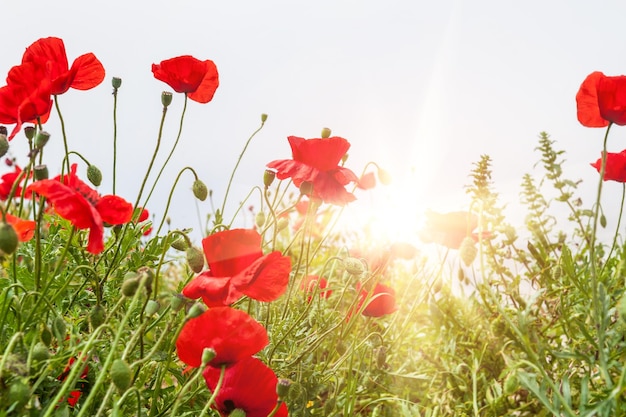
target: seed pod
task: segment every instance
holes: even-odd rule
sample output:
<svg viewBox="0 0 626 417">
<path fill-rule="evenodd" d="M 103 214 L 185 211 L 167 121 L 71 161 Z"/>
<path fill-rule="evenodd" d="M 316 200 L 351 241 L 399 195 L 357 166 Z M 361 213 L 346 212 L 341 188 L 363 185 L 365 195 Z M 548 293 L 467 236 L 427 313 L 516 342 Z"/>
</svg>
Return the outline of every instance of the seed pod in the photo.
<svg viewBox="0 0 626 417">
<path fill-rule="evenodd" d="M 42 362 L 48 360 L 50 357 L 50 353 L 48 347 L 42 342 L 37 342 L 33 348 L 33 350 L 31 356 L 31 360 L 34 362 Z"/>
<path fill-rule="evenodd" d="M 18 245 L 18 237 L 16 232 L 14 228 L 11 224 L 4 222 L 0 222 L 0 250 L 8 255 L 12 254 L 16 249 Z"/>
<path fill-rule="evenodd" d="M 131 370 L 128 364 L 124 360 L 120 359 L 116 359 L 111 366 L 110 375 L 113 382 L 116 387 L 121 392 L 126 391 L 129 387 L 131 383 Z"/>
<path fill-rule="evenodd" d="M 9 143 L 6 135 L 0 134 L 0 157 L 3 157 L 8 152 L 9 148 Z"/>
</svg>

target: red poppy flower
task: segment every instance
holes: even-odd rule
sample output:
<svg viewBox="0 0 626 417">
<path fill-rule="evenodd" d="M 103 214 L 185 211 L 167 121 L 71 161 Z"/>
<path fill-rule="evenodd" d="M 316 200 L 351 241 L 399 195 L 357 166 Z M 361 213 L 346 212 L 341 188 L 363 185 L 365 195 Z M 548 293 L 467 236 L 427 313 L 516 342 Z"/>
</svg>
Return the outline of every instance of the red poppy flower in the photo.
<svg viewBox="0 0 626 417">
<path fill-rule="evenodd" d="M 50 201 L 58 215 L 68 220 L 78 229 L 89 229 L 89 235 L 87 249 L 90 253 L 99 254 L 104 248 L 104 223 L 115 225 L 127 223 L 131 220 L 133 211 L 132 205 L 119 196 L 109 195 L 101 196 L 94 190 L 76 176 L 76 164 L 72 164 L 70 174 L 64 176 L 62 183 L 60 176 L 54 179 L 42 180 L 33 183 L 27 188 L 27 192 L 34 192 L 45 197 Z"/>
<path fill-rule="evenodd" d="M 379 317 L 393 313 L 397 310 L 395 291 L 390 287 L 379 283 L 377 283 L 370 297 L 369 291 L 358 283 L 357 286 L 357 290 L 360 290 L 360 299 L 358 305 L 359 310 L 366 301 L 367 303 L 366 307 L 363 309 L 362 314 L 369 317 Z"/>
<path fill-rule="evenodd" d="M 469 236 L 478 241 L 478 236 L 474 231 L 478 225 L 478 220 L 477 216 L 468 212 L 460 211 L 445 213 L 427 212 L 427 222 L 425 228 L 419 233 L 420 239 L 426 243 L 437 243 L 452 249 L 458 249 L 465 237 Z M 483 232 L 483 236 L 488 236 L 488 232 Z"/>
<path fill-rule="evenodd" d="M 327 298 L 332 294 L 332 290 L 325 290 L 328 286 L 328 282 L 326 278 L 315 275 L 310 275 L 301 280 L 300 289 L 302 290 L 308 295 L 307 302 L 311 302 L 313 295 L 317 293 L 320 297 Z"/>
<path fill-rule="evenodd" d="M 56 95 L 63 94 L 71 88 L 82 90 L 87 90 L 95 87 L 103 81 L 105 76 L 105 71 L 101 63 L 93 53 L 87 53 L 76 58 L 73 62 L 71 67 L 68 66 L 68 61 L 63 40 L 55 37 L 49 37 L 37 40 L 27 48 L 23 56 L 22 63 L 32 63 L 43 70 L 51 83 L 51 94 Z"/>
<path fill-rule="evenodd" d="M 9 141 L 18 133 L 24 123 L 30 122 L 34 123 L 38 121 L 45 123 L 48 118 L 52 104 L 51 97 L 51 83 L 46 79 L 41 70 L 34 63 L 25 63 L 11 69 L 7 78 L 7 85 L 0 89 L 0 123 L 5 124 L 14 124 L 16 125 L 8 137 Z"/>
<path fill-rule="evenodd" d="M 612 123 L 620 125 L 626 125 L 626 76 L 606 76 L 601 72 L 593 72 L 584 80 L 576 96 L 577 106 L 577 116 L 581 124 L 588 127 L 604 127 Z"/>
<path fill-rule="evenodd" d="M 140 223 L 145 221 L 148 220 L 148 219 L 150 215 L 148 210 L 144 208 L 141 208 L 141 212 L 137 221 Z M 148 235 L 152 232 L 153 228 L 151 227 L 147 227 L 143 233 L 144 237 Z"/>
<path fill-rule="evenodd" d="M 224 376 L 222 385 L 217 394 L 214 405 L 223 417 L 229 416 L 236 408 L 245 412 L 245 417 L 267 417 L 276 406 L 278 401 L 276 390 L 278 380 L 274 372 L 259 359 L 252 357 L 247 357 L 227 369 Z M 218 385 L 221 369 L 208 366 L 203 372 L 207 386 L 212 392 Z M 282 403 L 274 416 L 279 417 L 288 417 L 288 411 L 286 404 Z"/>
<path fill-rule="evenodd" d="M 354 195 L 346 190 L 345 186 L 351 182 L 358 182 L 358 178 L 351 170 L 337 165 L 351 146 L 348 141 L 340 137 L 305 139 L 299 137 L 292 136 L 288 138 L 292 151 L 293 160 L 276 160 L 266 164 L 268 168 L 276 170 L 276 176 L 280 179 L 291 178 L 296 186 L 300 188 L 305 182 L 310 190 L 301 188 L 302 193 L 321 199 L 325 202 L 339 205 L 343 205 L 355 199 Z"/>
<path fill-rule="evenodd" d="M 604 181 L 610 180 L 624 183 L 626 180 L 626 150 L 619 153 L 615 153 L 607 152 L 606 157 L 606 166 L 604 174 Z M 602 158 L 599 158 L 596 162 L 589 164 L 599 172 L 601 172 Z"/>
<path fill-rule="evenodd" d="M 19 242 L 25 242 L 30 240 L 34 235 L 36 225 L 36 221 L 22 219 L 12 215 L 6 212 L 6 222 L 12 225 L 17 234 Z"/>
<path fill-rule="evenodd" d="M 87 364 L 80 375 L 80 380 L 84 380 L 78 382 L 79 389 L 71 391 L 67 399 L 68 404 L 72 407 L 75 407 L 79 400 L 86 385 L 87 384 L 83 381 L 87 378 L 89 369 Z M 73 357 L 71 357 L 68 362 L 64 370 L 61 375 L 57 379 L 60 381 L 64 381 L 70 373 L 72 365 L 75 363 L 76 359 Z"/>
<path fill-rule="evenodd" d="M 212 348 L 217 355 L 208 363 L 212 366 L 231 365 L 245 358 L 257 353 L 269 343 L 268 335 L 264 327 L 243 311 L 227 307 L 215 307 L 209 309 L 199 316 L 188 321 L 181 331 L 176 342 L 177 353 L 181 361 L 192 367 L 199 367 L 202 363 L 202 355 L 205 348 Z"/>
<path fill-rule="evenodd" d="M 9 195 L 14 185 L 22 170 L 19 166 L 15 165 L 14 171 L 3 174 L 0 178 L 0 200 L 5 201 L 9 198 Z M 18 185 L 13 196 L 14 197 L 19 197 L 22 192 L 22 187 Z"/>
<path fill-rule="evenodd" d="M 166 83 L 178 93 L 185 93 L 190 99 L 200 103 L 207 103 L 211 101 L 215 92 L 219 85 L 219 78 L 217 68 L 213 61 L 209 60 L 201 61 L 189 55 L 185 55 L 161 61 L 161 64 L 152 64 L 152 71 L 155 78 Z"/>
<path fill-rule="evenodd" d="M 204 252 L 210 270 L 201 273 L 185 286 L 182 293 L 187 297 L 193 299 L 201 297 L 208 306 L 230 305 L 245 295 L 251 298 L 261 301 L 273 301 L 282 295 L 286 290 L 291 269 L 291 261 L 289 257 L 283 256 L 278 250 L 264 256 L 261 249 L 262 237 L 257 231 L 250 229 L 233 229 L 219 232 L 204 238 L 202 242 Z"/>
<path fill-rule="evenodd" d="M 365 190 L 371 189 L 375 187 L 376 185 L 376 180 L 375 176 L 373 172 L 367 172 L 360 177 L 357 183 L 358 188 Z"/>
</svg>

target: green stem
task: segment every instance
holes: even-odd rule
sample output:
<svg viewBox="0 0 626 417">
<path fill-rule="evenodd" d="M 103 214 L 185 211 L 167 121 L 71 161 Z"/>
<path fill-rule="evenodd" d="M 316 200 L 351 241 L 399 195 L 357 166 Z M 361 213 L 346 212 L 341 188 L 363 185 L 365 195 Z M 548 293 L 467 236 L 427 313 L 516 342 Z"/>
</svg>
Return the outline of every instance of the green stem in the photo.
<svg viewBox="0 0 626 417">
<path fill-rule="evenodd" d="M 113 166 L 112 189 L 112 194 L 115 195 L 116 193 L 116 178 L 117 144 L 117 111 L 116 113 L 117 107 L 117 93 L 118 89 L 114 87 L 113 92 L 113 101 L 114 99 L 113 108 Z"/>
<path fill-rule="evenodd" d="M 171 204 L 172 199 L 174 191 L 182 175 L 186 170 L 190 170 L 193 174 L 196 180 L 198 180 L 197 174 L 193 168 L 189 167 L 185 167 L 179 172 L 170 191 L 168 198 L 166 207 L 164 212 L 162 216 L 162 219 L 157 229 L 156 234 L 158 236 L 166 220 L 168 211 Z"/>
<path fill-rule="evenodd" d="M 225 374 L 226 366 L 222 364 L 220 375 L 217 383 L 215 388 L 212 393 L 212 395 L 207 402 L 200 415 L 200 417 L 205 416 L 208 411 L 215 400 L 222 386 Z"/>
<path fill-rule="evenodd" d="M 67 161 L 66 164 L 67 171 L 66 172 L 70 173 L 69 159 L 68 154 L 69 156 L 69 150 L 68 146 L 64 120 L 61 112 L 60 109 L 58 101 L 58 96 L 54 94 L 54 101 L 56 110 L 59 117 L 59 119 L 61 127 L 63 139 L 66 158 Z"/>
</svg>

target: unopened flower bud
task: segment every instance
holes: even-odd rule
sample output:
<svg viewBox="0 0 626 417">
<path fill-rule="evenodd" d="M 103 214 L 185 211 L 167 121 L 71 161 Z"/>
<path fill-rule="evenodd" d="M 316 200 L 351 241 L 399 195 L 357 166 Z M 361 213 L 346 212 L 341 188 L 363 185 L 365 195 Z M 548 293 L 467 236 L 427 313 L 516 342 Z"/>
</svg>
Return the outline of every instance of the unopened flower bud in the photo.
<svg viewBox="0 0 626 417">
<path fill-rule="evenodd" d="M 24 128 L 24 133 L 26 137 L 29 141 L 33 139 L 34 138 L 35 132 L 36 130 L 34 126 L 28 126 Z M 6 128 L 4 134 L 6 135 Z"/>
<path fill-rule="evenodd" d="M 289 392 L 292 382 L 291 380 L 283 378 L 282 378 L 278 380 L 276 387 L 276 391 L 279 400 L 284 401 L 284 400 L 287 396 Z"/>
<path fill-rule="evenodd" d="M 67 331 L 67 327 L 65 322 L 63 318 L 59 316 L 57 316 L 54 320 L 52 324 L 52 331 L 57 341 L 61 341 L 65 340 L 66 335 Z"/>
<path fill-rule="evenodd" d="M 113 383 L 120 392 L 124 392 L 130 387 L 131 381 L 131 370 L 128 364 L 124 360 L 120 359 L 116 359 L 113 363 L 111 367 L 110 373 L 111 379 Z"/>
<path fill-rule="evenodd" d="M 129 278 L 122 283 L 121 290 L 122 295 L 126 297 L 133 297 L 135 294 L 139 286 L 139 280 L 137 277 Z"/>
<path fill-rule="evenodd" d="M 151 268 L 145 266 L 138 269 L 137 272 L 140 276 L 139 280 L 143 280 L 143 282 L 147 292 L 150 293 L 152 290 L 152 283 L 154 279 L 155 275 Z"/>
<path fill-rule="evenodd" d="M 277 221 L 276 228 L 277 231 L 280 231 L 284 229 L 288 226 L 289 222 L 289 221 L 287 218 L 283 217 Z"/>
<path fill-rule="evenodd" d="M 267 169 L 264 171 L 263 180 L 264 185 L 267 189 L 272 184 L 274 180 L 276 175 L 275 171 Z"/>
<path fill-rule="evenodd" d="M 356 258 L 351 257 L 343 260 L 345 269 L 348 273 L 352 275 L 359 276 L 365 272 L 365 268 L 362 261 Z"/>
<path fill-rule="evenodd" d="M 268 117 L 268 115 L 264 113 L 262 114 L 261 115 L 261 119 L 262 123 L 265 123 Z"/>
<path fill-rule="evenodd" d="M 476 257 L 478 250 L 476 247 L 475 241 L 469 236 L 463 239 L 459 248 L 459 254 L 463 262 L 466 266 L 470 266 L 472 264 Z"/>
<path fill-rule="evenodd" d="M 175 240 L 171 242 L 171 247 L 179 251 L 185 251 L 188 247 L 188 245 L 186 239 L 180 236 L 179 236 L 175 238 Z"/>
<path fill-rule="evenodd" d="M 215 350 L 212 348 L 204 348 L 202 353 L 202 357 L 201 358 L 203 367 L 205 366 L 215 358 L 217 354 Z"/>
<path fill-rule="evenodd" d="M 237 408 L 236 408 L 227 416 L 232 417 L 246 417 L 246 414 L 244 410 Z"/>
<path fill-rule="evenodd" d="M 198 317 L 202 314 L 207 310 L 207 307 L 203 304 L 199 303 L 195 303 L 189 310 L 187 316 L 185 318 L 190 319 Z"/>
<path fill-rule="evenodd" d="M 50 357 L 50 353 L 48 348 L 45 344 L 41 342 L 37 342 L 33 348 L 33 350 L 31 356 L 31 360 L 35 362 L 40 362 L 48 360 Z"/>
<path fill-rule="evenodd" d="M 159 303 L 157 301 L 150 299 L 147 303 L 144 311 L 148 317 L 152 316 L 157 313 L 160 307 Z"/>
<path fill-rule="evenodd" d="M 117 90 L 118 89 L 120 88 L 122 83 L 122 79 L 118 77 L 112 77 L 112 84 L 113 88 Z"/>
<path fill-rule="evenodd" d="M 47 143 L 50 137 L 49 133 L 45 131 L 40 131 L 35 138 L 34 144 L 37 149 L 42 149 Z"/>
<path fill-rule="evenodd" d="M 3 157 L 8 152 L 9 148 L 9 143 L 6 135 L 0 134 L 0 157 Z"/>
<path fill-rule="evenodd" d="M 91 325 L 93 330 L 97 328 L 105 322 L 106 318 L 106 311 L 101 304 L 96 304 L 90 313 L 89 318 Z"/>
<path fill-rule="evenodd" d="M 378 170 L 378 178 L 380 182 L 384 185 L 387 185 L 391 184 L 392 180 L 391 176 L 388 171 L 385 170 L 379 167 Z"/>
<path fill-rule="evenodd" d="M 14 228 L 11 224 L 4 222 L 0 222 L 0 250 L 8 255 L 12 254 L 16 249 L 18 245 L 18 237 L 16 232 Z"/>
<path fill-rule="evenodd" d="M 48 165 L 42 164 L 40 165 L 36 165 L 33 169 L 33 173 L 35 180 L 40 181 L 38 180 L 48 179 L 49 177 L 49 172 L 47 166 Z"/>
<path fill-rule="evenodd" d="M 186 254 L 187 262 L 192 271 L 196 273 L 200 273 L 204 267 L 204 256 L 203 252 L 199 249 L 192 246 L 186 250 Z"/>
<path fill-rule="evenodd" d="M 170 306 L 174 312 L 178 311 L 183 305 L 185 301 L 185 297 L 181 294 L 176 293 L 178 294 L 173 294 L 170 299 Z"/>
<path fill-rule="evenodd" d="M 260 228 L 265 224 L 266 218 L 265 213 L 261 211 L 257 213 L 255 217 L 255 223 L 258 228 Z"/>
<path fill-rule="evenodd" d="M 11 411 L 18 410 L 25 406 L 32 396 L 30 391 L 30 387 L 20 378 L 17 378 L 12 381 L 10 386 L 6 395 L 6 399 L 11 406 Z"/>
<path fill-rule="evenodd" d="M 604 228 L 606 228 L 607 224 L 607 220 L 605 215 L 602 213 L 599 219 L 601 227 Z"/>
<path fill-rule="evenodd" d="M 324 127 L 321 132 L 321 138 L 329 138 L 331 134 L 332 133 L 330 128 Z"/>
<path fill-rule="evenodd" d="M 90 164 L 87 169 L 87 177 L 92 184 L 97 187 L 101 184 L 102 180 L 102 174 L 100 170 L 94 165 Z"/>
<path fill-rule="evenodd" d="M 193 184 L 192 189 L 194 196 L 201 201 L 205 201 L 208 195 L 208 191 L 207 187 L 201 180 L 197 179 L 196 179 Z"/>
<path fill-rule="evenodd" d="M 161 95 L 161 100 L 162 104 L 166 109 L 171 103 L 173 98 L 173 94 L 172 93 L 167 91 L 163 91 Z"/>
<path fill-rule="evenodd" d="M 51 345 L 52 339 L 52 333 L 50 329 L 47 325 L 44 325 L 40 334 L 40 338 L 43 343 L 47 346 Z"/>
</svg>

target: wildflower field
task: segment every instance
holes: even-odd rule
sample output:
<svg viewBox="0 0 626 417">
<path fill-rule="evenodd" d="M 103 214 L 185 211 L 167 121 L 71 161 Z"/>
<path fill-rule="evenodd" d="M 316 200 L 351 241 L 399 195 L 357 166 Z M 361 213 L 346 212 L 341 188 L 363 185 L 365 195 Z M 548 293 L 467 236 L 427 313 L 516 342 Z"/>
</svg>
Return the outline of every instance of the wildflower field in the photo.
<svg viewBox="0 0 626 417">
<path fill-rule="evenodd" d="M 604 180 L 626 184 L 626 152 L 606 152 L 610 130 L 626 124 L 626 76 L 608 76 L 596 71 L 584 79 L 575 97 L 580 124 L 598 128 L 599 159 L 591 162 L 584 180 L 597 182 L 597 195 L 579 196 L 580 179 L 563 176 L 565 153 L 545 132 L 538 135 L 536 164 L 542 168 L 539 178 L 529 174 L 520 179 L 520 201 L 527 215 L 522 225 L 510 223 L 493 185 L 490 156 L 484 154 L 467 173 L 466 198 L 455 212 L 429 212 L 415 242 L 381 240 L 366 231 L 341 229 L 343 208 L 374 187 L 384 187 L 393 180 L 386 169 L 373 162 L 363 167 L 350 166 L 350 141 L 323 127 L 319 138 L 281 137 L 293 158 L 268 160 L 257 185 L 245 196 L 228 196 L 241 159 L 221 179 L 227 191 L 221 197 L 209 189 L 191 166 L 180 169 L 163 213 L 150 209 L 154 190 L 173 182 L 162 175 L 181 139 L 186 108 L 210 102 L 220 89 L 217 65 L 185 54 L 152 65 L 152 75 L 164 84 L 161 121 L 154 137 L 141 138 L 154 149 L 148 168 L 138 175 L 136 167 L 116 166 L 118 91 L 123 88 L 121 77 L 105 78 L 105 67 L 92 52 L 68 61 L 63 40 L 51 36 L 31 43 L 0 89 L 0 213 L 0 416 L 345 416 L 626 416 L 626 314 L 624 246 L 621 218 L 607 220 L 602 205 Z M 89 161 L 93 156 L 73 151 L 74 138 L 67 135 L 59 95 L 92 88 L 111 82 L 113 170 L 103 172 Z M 198 241 L 188 229 L 170 229 L 168 219 L 171 196 L 175 187 L 187 187 L 198 201 L 211 203 Z M 130 173 L 144 178 L 135 195 L 121 195 L 120 181 Z M 180 124 L 179 134 L 166 150 L 162 130 L 166 120 Z M 47 161 L 46 149 L 63 146 L 63 161 Z M 13 141 L 27 141 L 29 152 L 21 156 L 11 153 Z M 241 143 L 242 155 L 269 117 L 263 113 L 258 130 Z M 182 114 L 167 113 L 173 99 L 184 99 Z M 255 224 L 243 228 L 238 220 L 250 208 Z M 243 202 L 232 213 L 227 209 L 229 197 Z M 60 131 L 46 130 L 48 119 L 60 121 Z M 112 188 L 100 187 L 103 177 L 111 180 Z M 599 239 L 600 231 L 608 231 L 611 239 Z M 89 106 L 89 93 L 83 93 L 84 106 Z M 60 163 L 60 173 L 47 170 Z M 160 167 L 155 161 L 167 154 Z"/>
</svg>

